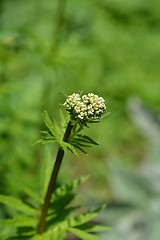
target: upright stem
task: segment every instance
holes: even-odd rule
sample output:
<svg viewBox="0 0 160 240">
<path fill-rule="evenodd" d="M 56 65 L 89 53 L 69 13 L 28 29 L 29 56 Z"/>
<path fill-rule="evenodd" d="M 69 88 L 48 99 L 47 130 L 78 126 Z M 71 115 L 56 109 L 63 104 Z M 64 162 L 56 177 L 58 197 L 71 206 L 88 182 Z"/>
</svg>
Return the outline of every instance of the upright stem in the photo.
<svg viewBox="0 0 160 240">
<path fill-rule="evenodd" d="M 45 197 L 41 212 L 41 214 L 38 226 L 37 231 L 38 234 L 42 234 L 44 232 L 45 228 L 47 214 L 50 203 L 50 201 L 55 185 L 58 174 L 62 161 L 64 155 L 64 151 L 62 147 L 59 147 L 59 148 L 56 159 L 53 169 L 52 173 L 48 187 Z M 67 142 L 71 131 L 73 126 L 71 123 L 72 122 L 69 122 L 64 135 L 63 140 L 63 141 Z"/>
</svg>

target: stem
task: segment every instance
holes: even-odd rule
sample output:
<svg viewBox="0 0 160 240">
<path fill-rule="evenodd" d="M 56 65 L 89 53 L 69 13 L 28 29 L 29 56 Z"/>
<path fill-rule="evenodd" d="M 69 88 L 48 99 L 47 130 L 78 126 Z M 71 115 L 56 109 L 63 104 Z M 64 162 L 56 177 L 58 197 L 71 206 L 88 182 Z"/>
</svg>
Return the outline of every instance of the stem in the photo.
<svg viewBox="0 0 160 240">
<path fill-rule="evenodd" d="M 46 223 L 46 219 L 48 210 L 50 203 L 51 198 L 55 185 L 56 181 L 59 171 L 62 161 L 64 155 L 64 151 L 62 147 L 59 147 L 59 148 L 56 159 L 53 169 L 52 173 L 48 187 L 45 197 L 41 212 L 40 220 L 39 221 L 37 231 L 38 234 L 42 234 L 44 232 Z M 70 121 L 66 129 L 63 139 L 63 141 L 67 142 L 71 131 L 73 126 Z"/>
</svg>

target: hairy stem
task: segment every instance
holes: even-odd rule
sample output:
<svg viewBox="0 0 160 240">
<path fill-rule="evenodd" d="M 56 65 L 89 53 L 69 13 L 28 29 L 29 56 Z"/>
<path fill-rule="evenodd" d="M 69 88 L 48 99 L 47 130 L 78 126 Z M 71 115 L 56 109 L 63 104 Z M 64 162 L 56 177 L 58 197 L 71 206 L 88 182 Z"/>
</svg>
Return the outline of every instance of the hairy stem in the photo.
<svg viewBox="0 0 160 240">
<path fill-rule="evenodd" d="M 55 185 L 56 181 L 59 171 L 62 161 L 64 155 L 64 151 L 62 147 L 59 147 L 59 148 L 56 159 L 51 176 L 47 191 L 45 197 L 41 212 L 40 220 L 39 221 L 37 231 L 38 234 L 42 234 L 44 232 L 45 228 L 47 214 L 50 203 L 51 198 Z M 69 122 L 64 135 L 63 140 L 63 141 L 67 142 L 71 131 L 73 126 L 71 123 L 72 122 Z"/>
</svg>

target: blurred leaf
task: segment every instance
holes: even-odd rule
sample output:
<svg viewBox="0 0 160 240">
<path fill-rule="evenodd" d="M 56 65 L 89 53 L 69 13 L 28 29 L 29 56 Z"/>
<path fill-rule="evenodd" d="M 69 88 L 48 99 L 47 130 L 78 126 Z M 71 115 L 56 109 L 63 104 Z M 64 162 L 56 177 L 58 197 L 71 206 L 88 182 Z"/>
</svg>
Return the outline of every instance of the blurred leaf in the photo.
<svg viewBox="0 0 160 240">
<path fill-rule="evenodd" d="M 32 240 L 62 240 L 64 239 L 66 235 L 65 231 L 62 230 L 58 231 L 52 230 L 51 232 L 51 230 L 41 235 L 37 235 L 32 238 Z"/>
<path fill-rule="evenodd" d="M 23 192 L 25 193 L 32 198 L 39 202 L 41 201 L 41 199 L 39 195 L 34 191 L 30 189 L 25 186 L 23 186 Z"/>
<path fill-rule="evenodd" d="M 96 217 L 98 213 L 102 211 L 105 207 L 105 205 L 104 205 L 99 208 L 93 211 L 89 211 L 80 215 L 75 217 L 71 217 L 68 219 L 60 223 L 55 227 L 61 227 L 63 229 L 67 229 L 71 227 L 76 227 L 85 223 L 89 221 L 95 217 Z"/>
<path fill-rule="evenodd" d="M 0 221 L 0 225 L 5 225 L 19 227 L 35 227 L 37 223 L 37 220 L 35 218 L 22 215 L 17 215 L 17 216 L 11 219 L 3 220 Z"/>
<path fill-rule="evenodd" d="M 43 144 L 48 143 L 56 142 L 56 139 L 53 137 L 43 137 L 43 138 L 36 141 L 33 145 L 35 145 L 41 143 Z"/>
<path fill-rule="evenodd" d="M 87 180 L 88 180 L 89 176 L 89 175 L 85 176 L 84 176 L 70 182 L 66 184 L 64 184 L 60 187 L 56 188 L 52 196 L 52 202 L 55 199 L 59 199 L 59 197 L 62 197 L 68 194 L 72 193 L 76 190 L 79 185 Z"/>
<path fill-rule="evenodd" d="M 112 229 L 111 228 L 107 226 L 98 225 L 94 225 L 85 224 L 78 226 L 78 229 L 84 230 L 90 232 L 102 232 L 108 230 Z"/>
<path fill-rule="evenodd" d="M 9 196 L 0 195 L 0 202 L 9 206 L 19 211 L 24 212 L 30 214 L 36 214 L 37 212 L 37 210 L 22 202 L 20 199 Z"/>
<path fill-rule="evenodd" d="M 81 239 L 88 240 L 97 240 L 101 238 L 98 236 L 96 236 L 92 234 L 87 233 L 79 229 L 75 228 L 69 228 L 68 231 L 81 238 Z"/>
</svg>

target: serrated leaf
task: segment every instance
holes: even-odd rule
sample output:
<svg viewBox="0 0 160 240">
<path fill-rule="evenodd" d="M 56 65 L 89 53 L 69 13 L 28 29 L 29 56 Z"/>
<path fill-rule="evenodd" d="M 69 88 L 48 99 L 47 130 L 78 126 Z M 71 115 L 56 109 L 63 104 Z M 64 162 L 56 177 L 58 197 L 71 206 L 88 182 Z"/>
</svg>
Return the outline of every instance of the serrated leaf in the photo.
<svg viewBox="0 0 160 240">
<path fill-rule="evenodd" d="M 49 143 L 56 142 L 56 139 L 52 137 L 50 138 L 43 138 L 38 141 L 38 143 L 40 143 L 44 144 Z M 37 143 L 37 142 L 36 141 L 36 143 Z"/>
<path fill-rule="evenodd" d="M 82 138 L 74 137 L 72 142 L 75 143 L 79 144 L 82 143 L 80 144 L 84 143 L 91 144 L 90 141 L 87 140 Z"/>
<path fill-rule="evenodd" d="M 91 147 L 91 145 L 87 145 L 90 144 L 89 142 L 82 143 L 79 141 L 74 141 L 70 143 L 73 144 L 71 145 L 75 144 L 79 146 L 86 147 Z M 85 143 L 89 143 L 87 144 L 85 144 Z M 84 142 L 84 141 L 83 140 L 83 142 Z"/>
<path fill-rule="evenodd" d="M 5 225 L 19 227 L 35 227 L 37 223 L 37 220 L 35 218 L 27 216 L 22 215 L 18 215 L 12 219 L 1 220 L 0 223 L 0 225 Z"/>
<path fill-rule="evenodd" d="M 56 214 L 52 214 L 48 217 L 47 218 L 47 229 L 52 229 L 58 225 L 62 222 L 66 220 L 71 213 L 72 212 L 76 209 L 78 208 L 76 207 L 69 207 L 67 208 L 63 208 L 60 210 L 59 208 L 57 213 L 56 211 Z"/>
<path fill-rule="evenodd" d="M 50 230 L 46 232 L 41 235 L 35 235 L 33 238 L 32 236 L 32 240 L 61 240 L 65 239 L 66 235 L 66 232 L 63 230 L 58 230 L 52 229 L 54 230 Z"/>
<path fill-rule="evenodd" d="M 94 141 L 94 140 L 89 137 L 90 136 L 78 134 L 77 136 L 78 136 L 79 141 L 84 141 L 84 140 L 91 144 L 96 145 L 100 145 Z"/>
<path fill-rule="evenodd" d="M 57 132 L 62 139 L 64 132 L 62 128 L 58 123 L 54 117 L 53 120 L 54 126 Z"/>
<path fill-rule="evenodd" d="M 86 233 L 86 232 L 76 228 L 71 228 L 67 229 L 67 230 L 80 238 L 80 239 L 85 240 L 97 240 L 101 238 L 101 237 L 88 233 Z"/>
<path fill-rule="evenodd" d="M 74 192 L 79 185 L 85 181 L 88 180 L 89 176 L 89 175 L 85 176 L 84 176 L 72 181 L 57 188 L 55 190 L 54 195 L 53 193 L 52 198 L 53 200 L 66 195 L 67 194 Z"/>
<path fill-rule="evenodd" d="M 53 213 L 60 211 L 58 210 L 62 211 L 68 204 L 70 204 L 71 201 L 75 198 L 76 194 L 70 193 L 69 193 L 64 196 L 62 196 L 55 200 L 51 202 L 50 207 L 49 213 L 55 212 Z"/>
<path fill-rule="evenodd" d="M 22 212 L 30 214 L 36 214 L 37 212 L 37 210 L 22 202 L 20 199 L 16 198 L 10 196 L 0 195 L 0 202 L 14 208 L 15 209 Z"/>
<path fill-rule="evenodd" d="M 39 131 L 43 134 L 45 134 L 51 137 L 53 137 L 49 131 Z"/>
<path fill-rule="evenodd" d="M 96 209 L 97 210 L 92 211 L 89 211 L 76 217 L 72 217 L 65 221 L 68 221 L 69 227 L 75 227 L 83 224 L 89 221 L 95 217 L 100 212 L 104 209 L 106 205 L 102 205 L 101 207 Z"/>
<path fill-rule="evenodd" d="M 80 226 L 78 226 L 78 229 L 84 230 L 88 232 L 100 232 L 110 230 L 111 228 L 107 226 L 97 225 L 84 224 Z"/>
<path fill-rule="evenodd" d="M 73 146 L 81 151 L 86 154 L 88 153 L 77 144 L 76 143 L 72 143 Z"/>
<path fill-rule="evenodd" d="M 33 146 L 40 143 L 44 144 L 54 142 L 56 141 L 56 139 L 52 137 L 48 138 L 50 137 L 47 138 L 43 137 L 43 138 L 36 141 L 33 145 Z"/>
<path fill-rule="evenodd" d="M 57 130 L 54 125 L 50 118 L 49 117 L 48 113 L 46 112 L 48 111 L 44 111 L 43 118 L 44 116 L 44 121 L 46 125 L 51 132 L 53 136 L 57 139 L 60 139 L 60 135 L 58 134 Z"/>
<path fill-rule="evenodd" d="M 65 230 L 65 229 L 67 230 L 68 228 L 77 227 L 89 221 L 94 218 L 97 214 L 105 208 L 105 205 L 104 205 L 99 208 L 93 211 L 89 211 L 80 215 L 81 216 L 70 217 L 70 218 L 60 222 L 53 228 L 56 229 L 61 229 Z"/>
<path fill-rule="evenodd" d="M 85 176 L 75 180 L 67 184 L 63 185 L 55 190 L 54 195 L 53 193 L 50 205 L 49 214 L 51 213 L 55 213 L 55 214 L 60 211 L 62 212 L 62 209 L 64 212 L 64 208 L 75 198 L 76 194 L 74 192 L 76 188 L 77 188 L 79 184 L 85 181 L 89 178 L 89 176 Z M 75 206 L 72 208 L 76 209 L 80 207 L 79 206 Z M 60 216 L 62 216 L 62 213 L 60 213 Z M 57 217 L 56 214 L 55 217 Z M 69 209 L 72 210 L 74 209 Z M 54 222 L 56 222 L 55 220 Z"/>
<path fill-rule="evenodd" d="M 64 142 L 61 144 L 63 144 L 62 147 L 65 148 L 65 147 L 69 149 L 74 155 L 78 156 L 78 154 L 75 149 L 74 146 L 67 142 L 62 141 Z"/>
</svg>

